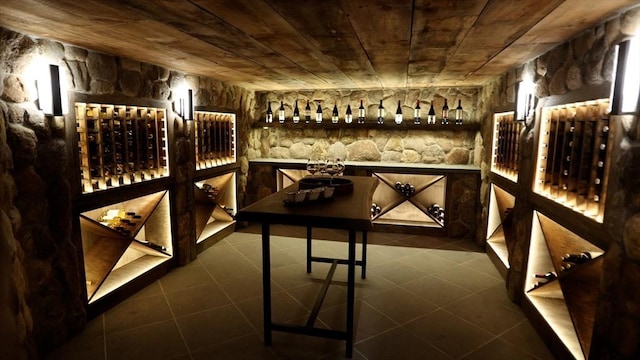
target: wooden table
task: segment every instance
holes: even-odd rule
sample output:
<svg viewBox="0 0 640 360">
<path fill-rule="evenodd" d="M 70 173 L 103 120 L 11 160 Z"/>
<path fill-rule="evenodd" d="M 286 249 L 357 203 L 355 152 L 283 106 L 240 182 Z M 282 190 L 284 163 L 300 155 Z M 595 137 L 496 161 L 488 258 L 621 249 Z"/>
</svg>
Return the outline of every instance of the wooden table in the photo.
<svg viewBox="0 0 640 360">
<path fill-rule="evenodd" d="M 373 229 L 370 212 L 373 194 L 378 184 L 377 178 L 344 176 L 354 182 L 353 191 L 346 194 L 338 194 L 330 201 L 286 207 L 283 202 L 287 193 L 298 189 L 297 183 L 241 209 L 237 215 L 239 221 L 262 222 L 262 243 L 264 326 L 265 345 L 269 346 L 272 342 L 272 331 L 280 331 L 342 340 L 346 340 L 346 357 L 352 357 L 354 332 L 354 309 L 356 250 L 356 232 L 361 231 L 365 232 Z M 348 258 L 344 260 L 334 259 L 320 296 L 323 297 L 337 264 L 348 264 L 347 292 L 347 308 L 346 331 L 317 328 L 313 326 L 322 300 L 317 301 L 305 326 L 275 323 L 272 322 L 271 309 L 270 243 L 270 224 L 280 224 L 327 228 L 344 229 L 348 230 Z"/>
</svg>

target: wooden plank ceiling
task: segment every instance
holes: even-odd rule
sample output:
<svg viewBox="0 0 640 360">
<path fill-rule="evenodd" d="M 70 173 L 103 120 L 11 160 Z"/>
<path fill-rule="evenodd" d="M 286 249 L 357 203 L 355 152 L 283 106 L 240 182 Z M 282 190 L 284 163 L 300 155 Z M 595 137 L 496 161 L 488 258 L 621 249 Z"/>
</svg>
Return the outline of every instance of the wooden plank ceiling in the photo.
<svg viewBox="0 0 640 360">
<path fill-rule="evenodd" d="M 237 0 L 231 1 L 205 0 L 3 0 L 0 4 L 0 25 L 18 31 L 167 67 L 188 73 L 208 76 L 256 90 L 415 88 L 434 86 L 478 86 L 519 64 L 526 62 L 582 31 L 639 3 L 635 0 L 367 0 Z"/>
</svg>

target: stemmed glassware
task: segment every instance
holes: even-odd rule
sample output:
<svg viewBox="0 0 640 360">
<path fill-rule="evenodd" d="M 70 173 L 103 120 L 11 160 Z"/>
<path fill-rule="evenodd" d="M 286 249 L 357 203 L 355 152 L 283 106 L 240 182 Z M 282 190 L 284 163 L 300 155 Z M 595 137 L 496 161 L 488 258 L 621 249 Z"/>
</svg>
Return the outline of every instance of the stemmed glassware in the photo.
<svg viewBox="0 0 640 360">
<path fill-rule="evenodd" d="M 318 170 L 318 162 L 315 160 L 308 159 L 306 166 L 306 170 L 310 172 L 312 178 L 314 175 Z"/>
<path fill-rule="evenodd" d="M 324 175 L 326 173 L 327 167 L 327 161 L 323 159 L 321 159 L 317 161 L 317 171 L 319 171 L 321 175 Z"/>
</svg>

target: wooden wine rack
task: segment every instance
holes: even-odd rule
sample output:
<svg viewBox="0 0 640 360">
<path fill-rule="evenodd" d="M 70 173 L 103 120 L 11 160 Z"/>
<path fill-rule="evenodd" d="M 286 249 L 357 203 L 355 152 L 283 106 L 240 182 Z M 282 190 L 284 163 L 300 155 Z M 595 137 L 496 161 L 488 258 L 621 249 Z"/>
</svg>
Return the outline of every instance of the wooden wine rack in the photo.
<svg viewBox="0 0 640 360">
<path fill-rule="evenodd" d="M 428 210 L 432 205 L 437 204 L 444 207 L 446 188 L 446 176 L 440 175 L 407 174 L 391 173 L 380 173 L 376 172 L 372 174 L 381 181 L 373 196 L 373 203 L 380 207 L 380 212 L 371 216 L 375 224 L 388 225 L 397 225 L 423 227 L 432 227 L 443 228 L 446 217 L 439 219 Z M 412 194 L 405 195 L 401 190 L 396 187 L 396 183 L 413 185 L 415 190 Z"/>
<path fill-rule="evenodd" d="M 235 133 L 235 115 L 228 113 L 197 111 L 195 113 L 195 144 L 196 170 L 206 169 L 236 162 Z"/>
<path fill-rule="evenodd" d="M 529 258 L 525 283 L 526 299 L 556 335 L 568 358 L 585 359 L 589 357 L 601 274 L 603 265 L 602 258 L 603 250 L 577 235 L 537 211 L 533 219 Z M 575 265 L 568 270 L 563 269 L 562 255 L 589 252 L 593 259 L 581 265 Z M 556 279 L 537 281 L 533 274 L 543 274 L 554 271 L 557 275 Z"/>
<path fill-rule="evenodd" d="M 236 172 L 230 172 L 194 183 L 196 235 L 196 243 L 198 244 L 216 236 L 218 237 L 227 235 L 235 230 L 235 217 L 237 204 L 236 193 Z"/>
<path fill-rule="evenodd" d="M 499 261 L 498 271 L 506 278 L 506 271 L 510 268 L 509 257 L 509 249 L 515 241 L 514 237 L 513 220 L 513 208 L 515 204 L 515 196 L 494 184 L 491 185 L 487 230 L 487 252 L 493 262 Z"/>
<path fill-rule="evenodd" d="M 540 193 L 599 222 L 603 222 L 604 198 L 606 191 L 610 128 L 608 115 L 609 101 L 605 99 L 543 108 L 538 154 L 535 190 Z"/>
<path fill-rule="evenodd" d="M 517 183 L 519 156 L 519 150 L 520 134 L 522 127 L 522 122 L 515 121 L 513 112 L 494 114 L 493 158 L 491 170 Z"/>
<path fill-rule="evenodd" d="M 173 252 L 171 234 L 170 208 L 167 190 L 86 211 L 80 214 L 81 233 L 88 301 L 92 303 L 162 263 L 171 260 Z"/>
<path fill-rule="evenodd" d="M 168 161 L 166 113 L 164 109 L 134 106 L 85 103 L 75 103 L 82 192 L 88 193 L 169 176 Z"/>
</svg>

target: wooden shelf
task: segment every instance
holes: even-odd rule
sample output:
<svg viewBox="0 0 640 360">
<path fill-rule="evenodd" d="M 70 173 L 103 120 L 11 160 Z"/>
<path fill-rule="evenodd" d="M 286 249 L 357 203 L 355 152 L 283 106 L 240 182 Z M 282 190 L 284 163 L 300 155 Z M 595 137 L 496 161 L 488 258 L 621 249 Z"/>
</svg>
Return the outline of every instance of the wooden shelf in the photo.
<svg viewBox="0 0 640 360">
<path fill-rule="evenodd" d="M 520 133 L 524 122 L 514 120 L 514 112 L 510 112 L 494 114 L 494 120 L 493 142 L 491 170 L 512 181 L 517 183 L 519 162 L 519 151 Z"/>
<path fill-rule="evenodd" d="M 588 241 L 578 236 L 537 211 L 533 220 L 529 259 L 525 284 L 525 289 L 528 299 L 552 329 L 560 341 L 573 356 L 578 359 L 588 358 L 593 330 L 597 299 L 599 292 L 599 283 L 602 270 L 602 250 Z M 593 259 L 583 264 L 577 264 L 564 272 L 562 257 L 568 253 L 575 254 L 589 251 Z M 558 278 L 536 285 L 533 275 L 537 273 L 546 273 L 554 271 Z"/>
<path fill-rule="evenodd" d="M 171 242 L 171 225 L 168 195 L 166 191 L 156 193 L 87 211 L 80 214 L 80 221 L 88 301 L 91 303 L 113 290 L 149 270 L 147 263 L 159 264 L 172 258 L 173 249 Z M 146 257 L 152 257 L 157 259 L 153 261 L 139 260 Z M 119 269 L 118 275 L 114 275 L 115 269 Z M 108 283 L 109 290 L 102 289 Z M 130 212 L 136 215 L 125 215 Z M 111 215 L 119 215 L 113 219 Z M 122 219 L 131 223 L 123 223 Z"/>
<path fill-rule="evenodd" d="M 512 225 L 512 210 L 515 204 L 515 197 L 495 184 L 491 184 L 487 230 L 487 245 L 496 256 L 500 263 L 498 269 L 501 273 L 506 273 L 506 270 L 510 268 L 509 259 L 509 249 L 514 240 L 515 242 Z"/>
<path fill-rule="evenodd" d="M 194 184 L 195 212 L 196 234 L 196 243 L 199 244 L 206 241 L 215 239 L 218 234 L 227 234 L 229 229 L 234 230 L 236 222 L 234 216 L 237 210 L 236 187 L 236 173 L 234 171 L 200 181 Z M 215 195 L 208 196 L 203 187 L 209 187 L 214 190 Z"/>
<path fill-rule="evenodd" d="M 426 121 L 418 125 L 413 124 L 413 121 L 408 121 L 398 124 L 393 123 L 393 120 L 386 120 L 384 124 L 380 125 L 375 119 L 369 119 L 363 124 L 359 124 L 355 122 L 348 124 L 342 120 L 336 124 L 327 121 L 317 124 L 314 122 L 307 124 L 303 122 L 294 124 L 290 119 L 282 124 L 276 121 L 267 125 L 264 121 L 260 121 L 253 124 L 253 128 L 272 128 L 295 129 L 324 129 L 331 130 L 362 129 L 402 130 L 446 131 L 479 131 L 481 127 L 480 122 L 468 122 L 461 125 L 455 125 L 452 121 L 449 125 L 437 124 L 426 124 Z"/>
<path fill-rule="evenodd" d="M 203 111 L 195 111 L 195 162 L 196 170 L 200 170 L 212 168 L 235 163 L 236 161 L 236 143 L 235 145 L 236 133 L 235 114 L 231 113 L 227 113 Z"/>
</svg>

